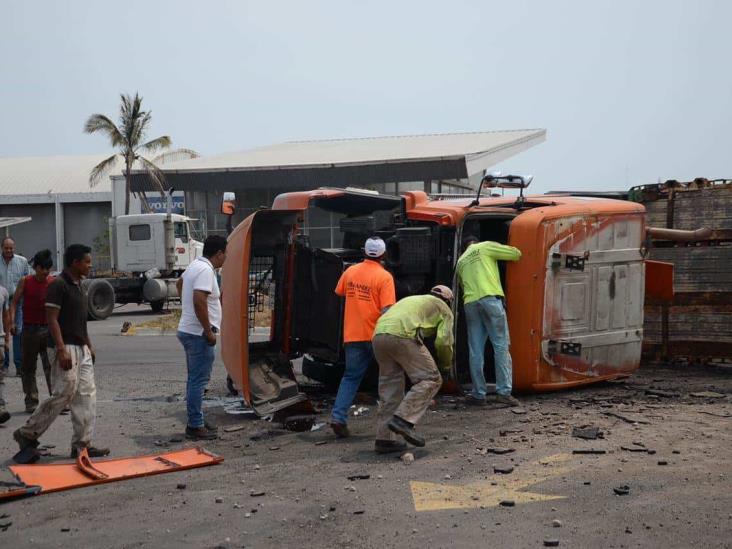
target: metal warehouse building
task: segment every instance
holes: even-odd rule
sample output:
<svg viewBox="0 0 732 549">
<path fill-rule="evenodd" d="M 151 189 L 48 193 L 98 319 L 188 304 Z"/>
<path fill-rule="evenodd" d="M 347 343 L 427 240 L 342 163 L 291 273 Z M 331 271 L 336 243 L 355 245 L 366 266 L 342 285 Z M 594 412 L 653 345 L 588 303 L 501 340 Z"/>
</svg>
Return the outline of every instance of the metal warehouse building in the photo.
<svg viewBox="0 0 732 549">
<path fill-rule="evenodd" d="M 219 212 L 223 191 L 236 192 L 238 208 L 233 222 L 238 223 L 257 208 L 270 206 L 279 193 L 323 187 L 358 187 L 395 195 L 408 190 L 423 190 L 431 194 L 441 193 L 462 194 L 475 192 L 484 170 L 545 140 L 547 131 L 540 129 L 517 130 L 291 142 L 172 163 L 163 168 L 169 186 L 185 193 L 186 214 L 198 219 L 207 234 L 225 234 L 225 219 Z M 307 225 L 310 236 L 326 243 L 338 229 L 338 219 L 320 212 L 309 212 Z M 132 191 L 149 193 L 154 189 L 143 174 L 133 176 Z M 113 185 L 117 197 L 124 188 L 124 178 L 115 177 Z"/>
<path fill-rule="evenodd" d="M 108 252 L 104 246 L 98 246 L 106 240 L 107 221 L 111 213 L 111 184 L 109 180 L 102 181 L 92 189 L 89 185 L 89 174 L 92 168 L 109 155 L 0 158 L 0 217 L 32 217 L 30 222 L 10 227 L 9 232 L 16 242 L 17 253 L 30 258 L 39 250 L 47 248 L 55 253 L 55 266 L 61 266 L 64 246 L 73 243 L 83 243 L 95 248 L 95 264 L 98 269 L 109 268 Z"/>
</svg>

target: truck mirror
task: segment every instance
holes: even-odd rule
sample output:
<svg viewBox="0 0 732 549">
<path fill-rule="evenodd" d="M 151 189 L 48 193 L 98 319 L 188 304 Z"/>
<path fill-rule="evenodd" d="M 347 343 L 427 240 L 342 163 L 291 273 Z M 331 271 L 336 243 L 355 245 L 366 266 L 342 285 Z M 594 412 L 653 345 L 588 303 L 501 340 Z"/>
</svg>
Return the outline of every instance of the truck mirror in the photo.
<svg viewBox="0 0 732 549">
<path fill-rule="evenodd" d="M 221 213 L 225 215 L 231 216 L 235 213 L 236 201 L 236 196 L 234 192 L 224 192 L 223 195 L 221 210 Z"/>
<path fill-rule="evenodd" d="M 482 185 L 489 188 L 514 188 L 523 189 L 529 186 L 533 179 L 533 175 L 528 175 L 524 176 L 518 175 L 501 175 L 499 171 L 485 175 L 482 181 Z"/>
</svg>

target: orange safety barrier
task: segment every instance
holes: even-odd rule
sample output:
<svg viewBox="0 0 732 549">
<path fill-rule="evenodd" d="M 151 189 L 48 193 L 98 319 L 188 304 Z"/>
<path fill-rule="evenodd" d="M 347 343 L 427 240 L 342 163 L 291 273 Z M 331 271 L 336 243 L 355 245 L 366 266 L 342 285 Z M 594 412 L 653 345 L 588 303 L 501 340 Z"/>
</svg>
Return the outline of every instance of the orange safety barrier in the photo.
<svg viewBox="0 0 732 549">
<path fill-rule="evenodd" d="M 162 454 L 91 461 L 85 450 L 80 454 L 75 463 L 12 465 L 8 467 L 18 480 L 20 485 L 18 489 L 0 493 L 0 500 L 70 489 L 158 474 L 184 470 L 218 464 L 224 459 L 202 448 L 188 448 Z"/>
</svg>

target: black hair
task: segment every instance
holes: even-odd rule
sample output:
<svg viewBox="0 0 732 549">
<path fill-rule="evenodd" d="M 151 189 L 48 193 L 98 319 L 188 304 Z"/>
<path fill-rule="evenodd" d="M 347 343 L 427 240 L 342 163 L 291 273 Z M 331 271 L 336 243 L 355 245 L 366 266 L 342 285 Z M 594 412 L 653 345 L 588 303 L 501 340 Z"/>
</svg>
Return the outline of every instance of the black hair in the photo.
<svg viewBox="0 0 732 549">
<path fill-rule="evenodd" d="M 462 250 L 465 251 L 471 244 L 480 242 L 478 238 L 474 235 L 466 235 L 462 240 Z"/>
<path fill-rule="evenodd" d="M 64 256 L 64 265 L 68 268 L 72 266 L 75 261 L 82 261 L 86 255 L 91 253 L 92 249 L 88 246 L 81 244 L 72 244 L 65 249 Z"/>
<path fill-rule="evenodd" d="M 45 249 L 36 253 L 32 258 L 31 263 L 33 267 L 40 267 L 44 269 L 51 269 L 53 265 L 52 251 Z"/>
<path fill-rule="evenodd" d="M 217 235 L 211 235 L 206 238 L 204 242 L 203 253 L 203 257 L 210 258 L 217 254 L 220 251 L 226 252 L 227 240 L 223 236 Z"/>
</svg>

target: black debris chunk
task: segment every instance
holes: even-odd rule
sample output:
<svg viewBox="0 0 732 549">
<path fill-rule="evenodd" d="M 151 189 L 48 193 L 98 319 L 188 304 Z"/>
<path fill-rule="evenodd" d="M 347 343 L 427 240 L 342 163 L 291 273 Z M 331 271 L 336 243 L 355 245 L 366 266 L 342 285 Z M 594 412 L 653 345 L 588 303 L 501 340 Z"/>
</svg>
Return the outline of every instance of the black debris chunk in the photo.
<svg viewBox="0 0 732 549">
<path fill-rule="evenodd" d="M 514 507 L 515 505 L 515 501 L 513 500 L 501 500 L 499 503 L 500 506 L 507 507 Z"/>
<path fill-rule="evenodd" d="M 370 478 L 370 474 L 358 474 L 356 475 L 352 475 L 347 477 L 347 479 L 351 481 L 360 480 L 365 480 Z"/>
<path fill-rule="evenodd" d="M 574 427 L 572 431 L 572 436 L 578 438 L 589 440 L 594 440 L 600 438 L 604 438 L 604 434 L 598 427 L 590 426 L 585 426 L 581 427 Z"/>
<path fill-rule="evenodd" d="M 188 486 L 184 483 L 180 483 L 175 487 L 179 490 L 185 490 L 187 487 Z"/>
<path fill-rule="evenodd" d="M 511 466 L 506 466 L 502 467 L 498 466 L 494 466 L 494 473 L 499 474 L 509 474 L 513 472 L 515 467 Z"/>
<path fill-rule="evenodd" d="M 265 495 L 265 491 L 251 491 L 250 493 L 250 497 L 260 497 Z"/>
<path fill-rule="evenodd" d="M 613 490 L 616 495 L 620 495 L 620 496 L 624 495 L 628 495 L 630 493 L 630 489 L 628 485 L 621 485 L 623 486 L 614 487 Z"/>
<path fill-rule="evenodd" d="M 284 427 L 286 430 L 298 432 L 310 431 L 315 422 L 316 416 L 312 414 L 306 415 L 297 415 L 289 416 L 284 422 Z"/>
<path fill-rule="evenodd" d="M 572 454 L 591 455 L 596 455 L 607 454 L 606 450 L 589 448 L 590 449 L 577 449 L 573 450 Z"/>
<path fill-rule="evenodd" d="M 498 455 L 502 455 L 511 453 L 515 452 L 515 448 L 493 447 L 490 447 L 486 448 L 487 453 L 490 453 Z"/>
<path fill-rule="evenodd" d="M 555 539 L 548 539 L 544 540 L 544 546 L 549 547 L 555 547 L 559 546 L 559 540 Z"/>
</svg>

